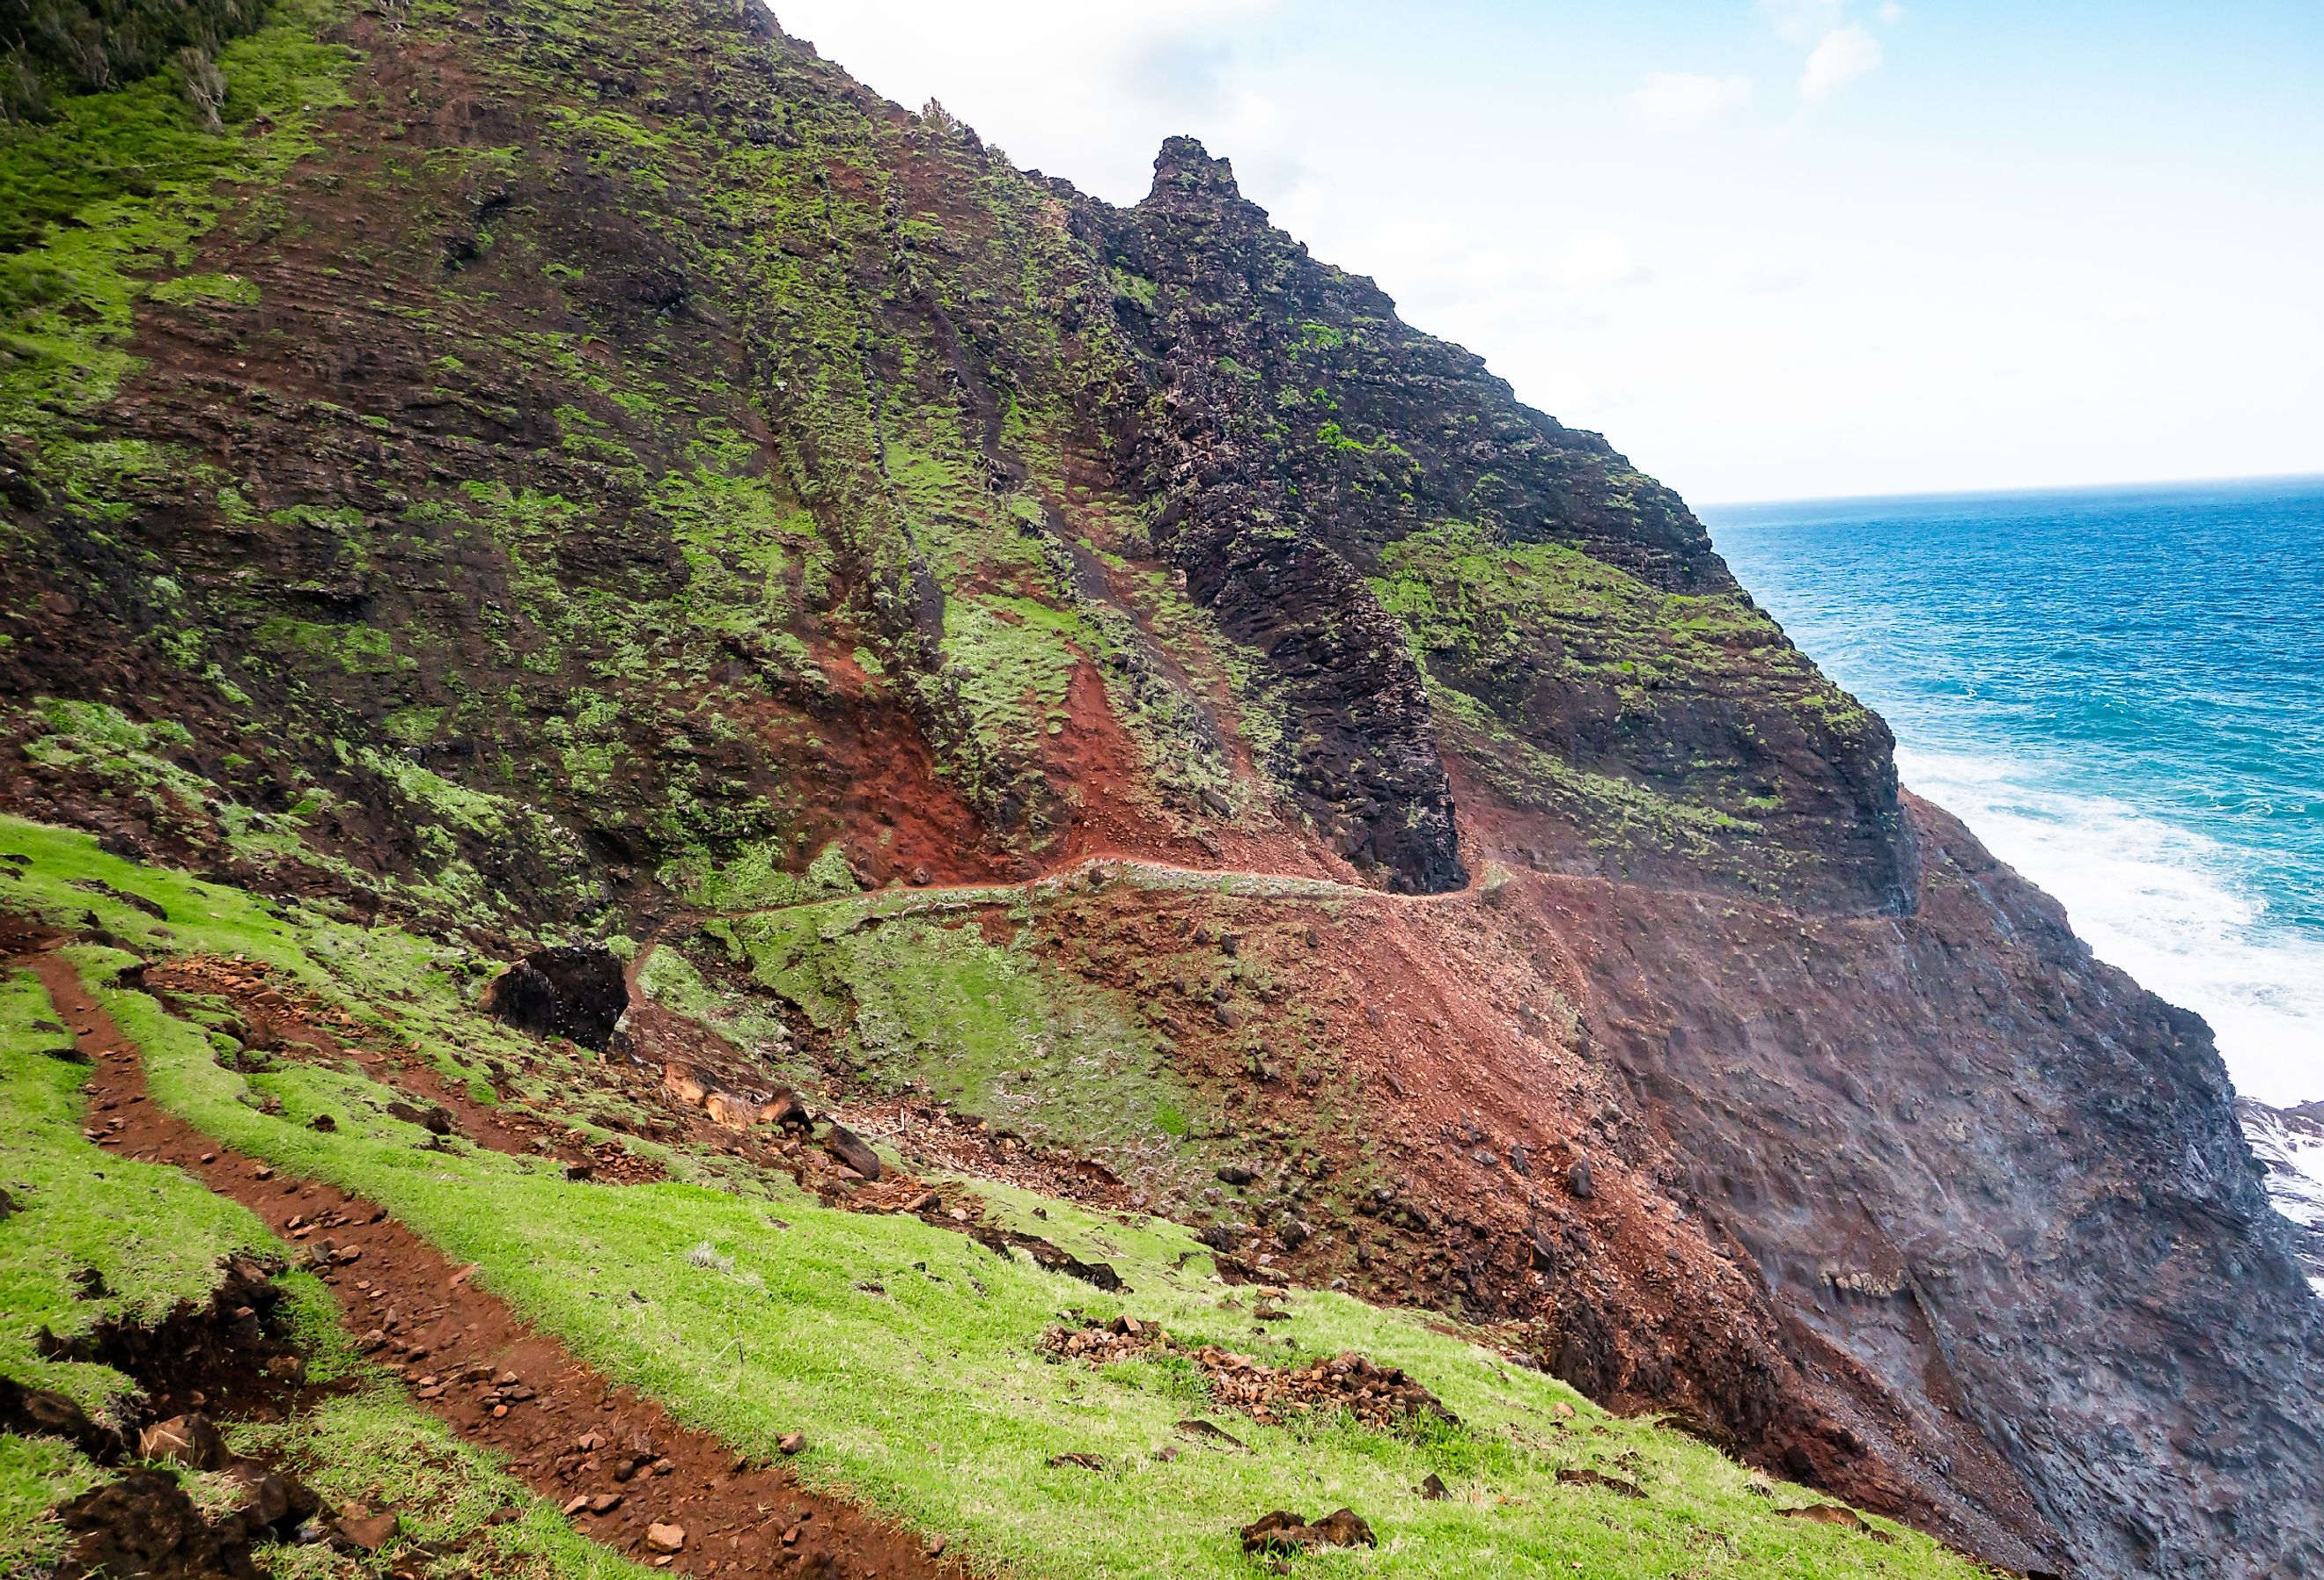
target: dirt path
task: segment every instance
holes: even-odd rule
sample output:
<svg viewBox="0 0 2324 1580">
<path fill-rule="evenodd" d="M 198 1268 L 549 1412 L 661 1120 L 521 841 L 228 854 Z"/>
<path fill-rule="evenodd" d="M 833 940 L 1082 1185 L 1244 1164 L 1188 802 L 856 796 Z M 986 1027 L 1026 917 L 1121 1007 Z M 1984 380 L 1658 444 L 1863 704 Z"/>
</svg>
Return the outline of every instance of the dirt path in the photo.
<svg viewBox="0 0 2324 1580">
<path fill-rule="evenodd" d="M 350 1332 L 383 1339 L 376 1359 L 400 1367 L 415 1400 L 468 1439 L 499 1452 L 514 1475 L 560 1507 L 591 1499 L 570 1515 L 583 1534 L 643 1562 L 691 1575 L 782 1574 L 865 1580 L 967 1580 L 964 1565 L 930 1556 L 921 1541 L 853 1505 L 804 1491 L 782 1467 L 747 1465 L 715 1437 L 680 1426 L 651 1400 L 613 1385 L 550 1337 L 536 1332 L 385 1212 L 330 1187 L 287 1177 L 217 1144 L 148 1100 L 138 1051 L 93 999 L 69 962 L 45 949 L 15 958 L 35 971 L 94 1068 L 88 1132 L 106 1150 L 180 1168 L 212 1189 L 248 1206 L 286 1242 L 332 1254 L 322 1272 Z M 685 1538 L 675 1555 L 648 1544 L 650 1525 L 679 1526 Z"/>
</svg>

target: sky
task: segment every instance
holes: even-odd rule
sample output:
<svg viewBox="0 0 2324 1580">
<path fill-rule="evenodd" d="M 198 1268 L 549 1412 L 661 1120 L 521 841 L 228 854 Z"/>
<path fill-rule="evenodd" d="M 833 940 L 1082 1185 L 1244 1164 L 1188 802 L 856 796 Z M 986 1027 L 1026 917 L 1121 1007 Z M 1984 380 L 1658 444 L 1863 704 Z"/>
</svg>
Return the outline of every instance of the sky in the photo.
<svg viewBox="0 0 2324 1580">
<path fill-rule="evenodd" d="M 1119 204 L 1143 197 L 1162 137 L 1189 133 L 1233 162 L 1242 190 L 1321 258 L 1378 281 L 1411 324 L 1472 348 L 1530 404 L 1594 430 L 1696 503 L 2324 472 L 2324 5 L 2315 0 L 774 0 L 777 20 L 885 96 L 917 108 L 934 97 L 1011 158 Z"/>
</svg>

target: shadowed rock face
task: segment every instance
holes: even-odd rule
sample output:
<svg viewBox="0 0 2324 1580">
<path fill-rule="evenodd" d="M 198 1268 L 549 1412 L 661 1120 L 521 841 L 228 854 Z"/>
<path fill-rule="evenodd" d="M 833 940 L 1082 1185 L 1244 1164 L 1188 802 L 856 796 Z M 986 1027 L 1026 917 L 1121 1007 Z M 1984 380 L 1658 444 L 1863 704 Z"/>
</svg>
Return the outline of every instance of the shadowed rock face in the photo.
<svg viewBox="0 0 2324 1580">
<path fill-rule="evenodd" d="M 0 366 L 0 807 L 97 829 L 110 847 L 521 956 L 490 997 L 516 1023 L 602 1047 L 628 999 L 611 954 L 511 941 L 628 932 L 870 884 L 1023 877 L 1096 854 L 1355 881 L 1428 904 L 1340 892 L 1302 930 L 1359 918 L 1296 994 L 1195 1001 L 1138 968 L 1191 936 L 1128 895 L 1118 981 L 1167 1009 L 1167 1051 L 1189 1074 L 1305 1123 L 1316 1099 L 1268 1061 L 1304 1037 L 1377 1060 L 1360 1121 L 1395 1144 L 1431 1123 L 1394 1191 L 1312 1238 L 1299 1216 L 1275 1231 L 1286 1258 L 1365 1232 L 1427 1259 L 1393 1294 L 1526 1327 L 1547 1364 L 1623 1407 L 1681 1406 L 1735 1451 L 2027 1568 L 2197 1577 L 2319 1573 L 2319 1318 L 2257 1186 L 2205 1031 L 2089 958 L 2055 908 L 1898 787 L 1887 727 L 1818 673 L 1733 581 L 1685 505 L 1603 441 L 1526 407 L 1471 354 L 1406 328 L 1371 282 L 1309 257 L 1190 139 L 1164 145 L 1149 197 L 1120 210 L 1010 166 L 952 120 L 887 106 L 745 5 L 512 0 L 330 24 L 358 52 L 346 94 L 293 91 L 229 136 L 311 152 L 240 181 L 183 262 L 186 290 L 140 293 L 118 382 Z M 3 327 L 59 342 L 114 311 L 111 296 Z"/>
<path fill-rule="evenodd" d="M 2053 902 L 1997 862 L 1941 810 L 1915 804 L 1931 870 L 1916 915 L 1900 923 L 1740 913 L 1723 925 L 1734 948 L 1708 947 L 1693 901 L 1576 893 L 1545 917 L 1591 980 L 1591 1024 L 1673 1150 L 1673 1167 L 1755 1269 L 1813 1385 L 1877 1460 L 1933 1494 L 1955 1538 L 2012 1566 L 2086 1574 L 2260 1575 L 2324 1554 L 2324 1417 L 2315 1396 L 2324 1325 L 2249 1152 L 2232 1128 L 2232 1093 L 2206 1028 L 2091 957 Z"/>
<path fill-rule="evenodd" d="M 603 947 L 573 946 L 541 949 L 514 963 L 489 985 L 481 1005 L 487 1012 L 510 1024 L 542 1035 L 558 1035 L 592 1049 L 604 1050 L 630 1001 L 622 960 Z"/>
</svg>

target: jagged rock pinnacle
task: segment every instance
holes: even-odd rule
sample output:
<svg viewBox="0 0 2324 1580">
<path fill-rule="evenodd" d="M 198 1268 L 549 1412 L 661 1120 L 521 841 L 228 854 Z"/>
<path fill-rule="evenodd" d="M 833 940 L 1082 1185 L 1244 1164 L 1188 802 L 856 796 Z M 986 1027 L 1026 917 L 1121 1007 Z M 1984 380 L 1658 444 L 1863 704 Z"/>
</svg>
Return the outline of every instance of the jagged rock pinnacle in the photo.
<svg viewBox="0 0 2324 1580">
<path fill-rule="evenodd" d="M 1159 195 L 1167 190 L 1192 193 L 1205 193 L 1227 199 L 1240 199 L 1240 195 L 1230 160 L 1212 157 L 1199 139 L 1185 135 L 1174 135 L 1163 141 L 1155 162 L 1154 194 Z"/>
</svg>

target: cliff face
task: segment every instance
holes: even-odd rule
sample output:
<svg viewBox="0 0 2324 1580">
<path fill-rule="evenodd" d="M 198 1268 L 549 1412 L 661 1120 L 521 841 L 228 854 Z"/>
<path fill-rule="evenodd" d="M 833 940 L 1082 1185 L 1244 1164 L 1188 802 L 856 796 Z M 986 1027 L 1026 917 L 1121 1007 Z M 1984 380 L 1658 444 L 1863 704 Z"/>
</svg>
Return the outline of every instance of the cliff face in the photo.
<svg viewBox="0 0 2324 1580">
<path fill-rule="evenodd" d="M 216 55 L 229 88 L 217 135 L 167 70 L 7 129 L 5 179 L 40 226 L 5 256 L 5 712 L 7 808 L 97 828 L 115 846 L 477 942 L 648 932 L 755 1003 L 832 1082 L 951 1081 L 964 1109 L 1012 1114 L 1030 1098 L 958 1081 L 951 1008 L 903 1003 L 897 981 L 949 981 L 982 943 L 917 923 L 794 937 L 779 907 L 858 886 L 1020 880 L 1102 855 L 1269 880 L 1240 900 L 1137 883 L 1093 889 L 1072 929 L 1030 939 L 1047 1026 L 1113 1015 L 1148 1052 L 1061 1066 L 1054 1136 L 1152 1177 L 1139 1205 L 1208 1224 L 1222 1252 L 1478 1318 L 1601 1399 L 1680 1409 L 1740 1455 L 1912 1519 L 2014 1567 L 2109 1575 L 2292 1575 L 2324 1564 L 2319 1308 L 2263 1196 L 2207 1031 L 2089 958 L 2055 908 L 1897 785 L 1886 726 L 1820 676 L 1735 584 L 1683 504 L 1592 436 L 1522 407 L 1474 356 L 1406 328 L 1372 284 L 1309 258 L 1191 141 L 1167 143 L 1148 199 L 1119 210 L 1013 168 L 940 111 L 899 111 L 742 5 L 550 3 L 355 11 L 292 0 Z M 1072 1085 L 1152 1082 L 1176 1120 L 1092 1121 Z M 1222 1200 L 1205 1170 L 1256 1160 L 1265 1184 Z"/>
</svg>

